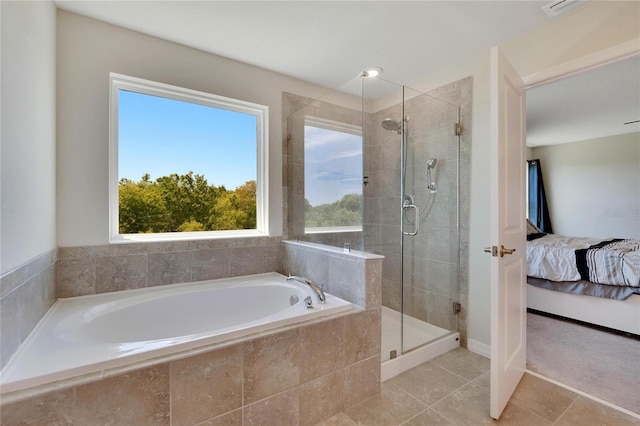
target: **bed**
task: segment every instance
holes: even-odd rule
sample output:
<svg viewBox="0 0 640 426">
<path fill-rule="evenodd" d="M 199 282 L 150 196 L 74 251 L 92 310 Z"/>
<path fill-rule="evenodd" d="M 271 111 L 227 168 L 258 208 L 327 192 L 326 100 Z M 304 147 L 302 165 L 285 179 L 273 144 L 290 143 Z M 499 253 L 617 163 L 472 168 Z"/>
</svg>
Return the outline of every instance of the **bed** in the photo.
<svg viewBox="0 0 640 426">
<path fill-rule="evenodd" d="M 529 223 L 527 234 L 527 306 L 531 309 L 581 321 L 640 336 L 640 240 L 630 239 L 606 239 L 571 237 L 554 234 L 545 234 Z"/>
</svg>

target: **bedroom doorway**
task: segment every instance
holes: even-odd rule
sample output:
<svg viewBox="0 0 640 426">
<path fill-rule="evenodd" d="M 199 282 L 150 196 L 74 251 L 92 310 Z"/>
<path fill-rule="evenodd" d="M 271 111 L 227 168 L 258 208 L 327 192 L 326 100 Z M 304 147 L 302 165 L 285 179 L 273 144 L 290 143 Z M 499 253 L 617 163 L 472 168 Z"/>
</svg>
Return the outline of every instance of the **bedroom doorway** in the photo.
<svg viewBox="0 0 640 426">
<path fill-rule="evenodd" d="M 638 181 L 638 174 L 624 178 L 625 169 L 640 170 L 640 157 L 636 154 L 621 155 L 625 163 L 611 164 L 618 150 L 625 144 L 640 144 L 640 127 L 636 110 L 634 119 L 617 119 L 615 125 L 626 128 L 616 133 L 585 133 L 605 130 L 611 126 L 598 120 L 619 111 L 635 111 L 623 104 L 624 99 L 640 106 L 640 91 L 637 87 L 638 64 L 630 73 L 635 79 L 618 93 L 611 83 L 622 83 L 623 79 L 619 74 L 595 80 L 580 89 L 578 83 L 591 74 L 614 72 L 628 62 L 640 63 L 639 42 L 635 40 L 540 73 L 524 78 L 528 88 L 528 145 L 535 144 L 538 148 L 528 146 L 529 159 L 541 159 L 554 233 L 564 235 L 607 239 L 612 237 L 640 239 L 640 228 L 635 211 L 640 203 L 638 189 L 626 191 L 637 198 L 631 199 L 619 185 L 611 185 L 609 177 L 622 181 Z M 632 336 L 621 336 L 608 331 L 596 330 L 593 326 L 603 325 L 611 329 L 625 329 L 614 324 L 640 324 L 640 295 L 633 295 L 623 301 L 540 290 L 527 284 L 529 295 L 529 305 L 540 311 L 586 322 L 592 325 L 585 327 L 563 320 L 528 314 L 528 366 L 529 370 L 600 398 L 619 407 L 639 413 L 640 407 L 626 402 L 623 395 L 616 397 L 617 387 L 598 393 L 609 386 L 598 379 L 599 388 L 590 388 L 589 376 L 605 377 L 606 371 L 586 366 L 578 370 L 562 367 L 561 352 L 555 349 L 553 367 L 541 366 L 545 354 L 553 344 L 554 339 L 564 339 L 553 334 L 571 329 L 570 335 L 591 336 L 579 339 L 573 344 L 565 340 L 562 346 L 581 349 L 573 351 L 571 364 L 588 365 L 594 359 L 604 362 L 618 363 L 620 355 L 606 350 L 607 345 L 599 347 L 594 343 L 610 339 L 622 339 L 620 346 L 631 346 L 628 351 L 637 354 L 638 340 Z M 543 127 L 543 119 L 554 120 L 554 110 L 551 106 L 561 109 L 565 123 L 552 123 L 562 144 L 554 145 L 541 143 L 544 138 L 552 138 Z M 621 366 L 619 376 L 635 383 L 640 379 L 637 372 L 626 372 Z M 592 95 L 591 101 L 570 94 L 570 85 L 577 86 L 578 95 Z M 605 177 L 596 184 L 592 183 L 591 176 Z M 579 341 L 584 339 L 595 342 L 581 347 Z M 571 181 L 578 179 L 585 190 L 581 190 Z M 636 156 L 636 163 L 629 168 L 627 163 Z M 573 171 L 571 175 L 561 173 L 561 169 Z M 596 89 L 607 88 L 604 93 L 597 94 Z M 567 133 L 566 123 L 570 126 L 571 134 Z M 567 179 L 558 185 L 560 177 Z M 565 102 L 578 101 L 572 106 Z M 545 102 L 535 105 L 539 98 Z M 585 120 L 589 127 L 582 126 Z"/>
</svg>

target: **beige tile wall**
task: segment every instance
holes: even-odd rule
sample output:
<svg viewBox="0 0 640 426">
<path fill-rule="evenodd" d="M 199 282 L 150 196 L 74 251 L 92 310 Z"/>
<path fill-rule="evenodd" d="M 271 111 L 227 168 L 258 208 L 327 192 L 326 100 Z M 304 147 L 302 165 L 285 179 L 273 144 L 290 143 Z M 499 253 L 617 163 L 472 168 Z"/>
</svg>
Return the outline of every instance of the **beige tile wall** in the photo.
<svg viewBox="0 0 640 426">
<path fill-rule="evenodd" d="M 361 111 L 352 110 L 319 100 L 283 92 L 283 192 L 287 200 L 283 217 L 287 237 L 339 247 L 347 243 L 359 249 L 364 238 L 364 250 L 384 255 L 382 285 L 383 304 L 398 311 L 403 304 L 407 314 L 449 330 L 457 330 L 460 334 L 462 347 L 466 346 L 466 317 L 468 298 L 468 230 L 471 96 L 472 78 L 465 78 L 406 101 L 404 113 L 409 117 L 407 139 L 408 161 L 407 182 L 412 182 L 415 174 L 418 182 L 426 182 L 426 160 L 431 157 L 438 158 L 437 179 L 440 189 L 430 216 L 423 222 L 422 231 L 405 246 L 405 265 L 407 269 L 404 292 L 402 292 L 402 259 L 400 255 L 400 226 L 398 218 L 398 206 L 400 202 L 400 152 L 397 133 L 384 130 L 380 124 L 384 118 L 400 119 L 402 112 L 400 103 L 377 112 L 365 114 L 366 126 L 364 145 L 364 175 L 368 176 L 368 183 L 364 188 L 364 233 L 304 234 L 304 115 L 319 116 L 361 126 L 363 118 Z M 307 273 L 322 283 L 329 268 L 326 258 L 320 257 L 309 264 Z M 459 172 L 457 177 L 458 163 L 457 138 L 452 129 L 457 117 L 457 109 L 446 103 L 460 106 L 460 122 L 464 130 L 460 139 Z M 426 184 L 407 189 L 423 207 L 426 197 Z M 462 312 L 457 317 L 451 313 L 453 301 L 461 302 Z M 459 200 L 454 196 L 456 179 L 459 179 Z M 342 292 L 340 296 L 348 299 L 353 296 Z M 455 214 L 459 203 L 459 218 Z M 414 260 L 410 266 L 406 259 Z"/>
<path fill-rule="evenodd" d="M 346 261 L 336 263 L 335 270 L 350 276 L 354 281 L 342 281 L 338 289 L 355 285 L 356 291 L 344 290 L 356 297 L 366 309 L 262 336 L 227 347 L 182 359 L 175 360 L 95 382 L 75 386 L 28 399 L 3 405 L 0 412 L 2 425 L 31 424 L 86 424 L 231 425 L 276 424 L 301 425 L 314 424 L 380 392 L 380 312 L 381 258 L 376 256 L 344 255 L 313 245 L 284 244 L 284 269 L 292 269 L 289 259 L 301 266 L 324 256 L 338 258 Z M 351 264 L 344 259 L 355 258 Z M 335 264 L 327 258 L 327 264 Z"/>
<path fill-rule="evenodd" d="M 383 256 L 355 251 L 345 252 L 339 248 L 312 243 L 288 241 L 283 241 L 283 274 L 304 276 L 312 280 L 327 292 L 369 310 L 379 308 L 382 300 L 382 278 Z"/>
<path fill-rule="evenodd" d="M 349 243 L 352 249 L 362 250 L 362 244 L 363 236 L 362 232 L 341 232 L 310 234 L 306 234 L 304 230 L 305 193 L 304 168 L 305 161 L 304 142 L 304 124 L 306 116 L 322 118 L 356 126 L 362 126 L 363 115 L 362 111 L 344 107 L 323 101 L 289 93 L 283 92 L 282 97 L 283 125 L 283 194 L 286 200 L 283 218 L 283 228 L 287 234 L 286 238 L 302 240 L 337 247 L 343 247 L 345 243 Z"/>
<path fill-rule="evenodd" d="M 18 268 L 5 274 L 0 279 L 0 369 L 4 366 L 40 320 L 56 300 L 56 268 L 57 250 L 52 250 L 35 258 Z"/>
<path fill-rule="evenodd" d="M 256 237 L 247 238 L 151 243 L 144 243 L 79 247 L 60 247 L 58 253 L 58 297 L 70 297 L 171 284 L 277 271 L 281 270 L 281 237 Z"/>
</svg>

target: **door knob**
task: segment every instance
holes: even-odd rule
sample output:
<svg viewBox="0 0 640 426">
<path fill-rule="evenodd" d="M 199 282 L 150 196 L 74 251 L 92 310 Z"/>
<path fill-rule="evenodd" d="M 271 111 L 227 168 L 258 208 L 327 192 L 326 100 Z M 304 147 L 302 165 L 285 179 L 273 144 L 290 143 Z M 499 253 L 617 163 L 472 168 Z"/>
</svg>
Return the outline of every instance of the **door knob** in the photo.
<svg viewBox="0 0 640 426">
<path fill-rule="evenodd" d="M 505 254 L 511 254 L 517 250 L 515 249 L 506 249 L 502 244 L 499 248 L 496 246 L 485 247 L 483 252 L 490 253 L 494 257 L 504 257 Z"/>
<path fill-rule="evenodd" d="M 511 254 L 517 250 L 515 249 L 508 249 L 503 247 L 505 246 L 501 245 L 499 249 L 499 253 L 500 257 L 502 257 L 506 254 L 510 255 Z"/>
</svg>

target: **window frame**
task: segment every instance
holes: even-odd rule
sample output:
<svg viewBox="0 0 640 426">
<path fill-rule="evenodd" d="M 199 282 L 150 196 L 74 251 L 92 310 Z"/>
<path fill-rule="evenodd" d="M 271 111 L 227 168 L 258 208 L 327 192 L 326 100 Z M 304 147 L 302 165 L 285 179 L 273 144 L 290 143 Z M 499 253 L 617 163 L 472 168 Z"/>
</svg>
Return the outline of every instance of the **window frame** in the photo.
<svg viewBox="0 0 640 426">
<path fill-rule="evenodd" d="M 360 136 L 361 140 L 361 154 L 364 159 L 364 139 L 362 126 L 356 125 L 312 115 L 304 115 L 303 132 L 306 133 L 306 126 L 337 132 Z M 361 205 L 361 225 L 328 226 L 316 227 L 310 227 L 306 225 L 306 218 L 305 216 L 304 231 L 305 235 L 333 233 L 348 233 L 363 232 L 364 226 L 363 205 Z M 361 183 L 364 178 L 364 164 L 362 164 L 361 175 Z M 362 199 L 362 203 L 364 203 L 364 188 L 363 187 L 361 195 Z M 305 184 L 305 194 L 306 192 L 306 182 Z M 306 156 L 306 146 L 305 149 L 305 158 Z"/>
<path fill-rule="evenodd" d="M 110 73 L 109 94 L 109 243 L 177 241 L 182 240 L 269 236 L 269 151 L 268 106 L 258 104 L 171 85 L 116 73 Z M 120 90 L 155 96 L 253 115 L 256 119 L 256 229 L 242 230 L 155 233 L 145 234 L 120 234 L 119 229 L 119 192 L 118 120 L 119 116 L 118 95 Z"/>
</svg>

